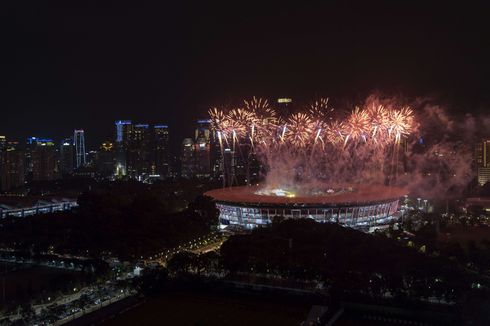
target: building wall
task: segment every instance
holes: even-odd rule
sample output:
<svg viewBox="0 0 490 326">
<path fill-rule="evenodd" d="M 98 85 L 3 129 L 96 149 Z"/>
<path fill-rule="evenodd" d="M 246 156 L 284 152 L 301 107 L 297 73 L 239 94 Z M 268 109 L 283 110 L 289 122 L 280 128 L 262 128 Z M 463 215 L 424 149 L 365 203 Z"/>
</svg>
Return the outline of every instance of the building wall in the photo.
<svg viewBox="0 0 490 326">
<path fill-rule="evenodd" d="M 69 174 L 73 173 L 74 167 L 74 157 L 75 157 L 73 141 L 71 139 L 67 139 L 63 141 L 62 141 L 60 145 L 60 169 L 62 174 Z"/>
<path fill-rule="evenodd" d="M 97 174 L 101 177 L 105 178 L 109 178 L 113 176 L 115 162 L 114 149 L 114 145 L 111 141 L 107 141 L 102 143 L 97 153 L 96 162 L 96 166 Z"/>
<path fill-rule="evenodd" d="M 121 120 L 115 122 L 115 137 L 114 148 L 115 164 L 114 175 L 121 177 L 125 176 L 143 181 L 147 180 L 151 177 L 158 175 L 163 178 L 170 176 L 169 133 L 168 126 L 160 124 L 152 127 L 147 124 L 134 124 L 128 120 Z"/>
<path fill-rule="evenodd" d="M 400 200 L 393 200 L 393 201 L 375 204 L 359 206 L 315 207 L 302 208 L 290 207 L 282 207 L 270 208 L 264 207 L 242 206 L 223 203 L 218 203 L 216 207 L 220 210 L 219 219 L 220 229 L 224 229 L 231 225 L 247 229 L 251 229 L 270 224 L 275 216 L 281 216 L 287 219 L 296 218 L 311 218 L 318 222 L 334 222 L 356 228 L 368 228 L 373 226 L 387 224 L 396 218 L 394 216 L 397 211 Z"/>
<path fill-rule="evenodd" d="M 84 130 L 75 130 L 74 132 L 75 152 L 76 152 L 75 159 L 76 157 L 75 164 L 75 168 L 79 168 L 83 166 L 87 163 L 86 160 L 85 139 Z"/>
<path fill-rule="evenodd" d="M 127 120 L 119 120 L 115 122 L 115 167 L 114 174 L 119 177 L 127 176 L 127 151 L 129 146 L 130 136 L 132 132 L 132 125 L 131 121 Z"/>
<path fill-rule="evenodd" d="M 168 127 L 165 125 L 155 125 L 154 128 L 153 151 L 152 174 L 160 175 L 160 177 L 164 178 L 169 177 L 171 173 L 170 168 L 169 135 Z"/>
<path fill-rule="evenodd" d="M 127 174 L 133 178 L 140 178 L 143 176 L 148 176 L 151 172 L 151 135 L 149 125 L 145 124 L 134 124 L 129 136 L 129 142 L 127 152 Z"/>
<path fill-rule="evenodd" d="M 193 178 L 195 175 L 195 169 L 194 146 L 194 141 L 190 138 L 185 138 L 182 143 L 181 156 L 181 174 L 183 178 Z"/>
<path fill-rule="evenodd" d="M 7 192 L 18 189 L 23 187 L 25 182 L 24 157 L 24 152 L 17 150 L 7 150 L 3 149 L 5 150 L 0 150 L 0 192 Z"/>
<path fill-rule="evenodd" d="M 475 149 L 475 161 L 477 172 L 477 178 L 478 182 L 482 187 L 485 183 L 490 182 L 490 140 L 484 140 L 476 144 Z"/>
<path fill-rule="evenodd" d="M 33 181 L 50 181 L 54 180 L 58 178 L 58 173 L 55 149 L 54 145 L 52 143 L 48 144 L 48 143 L 43 144 L 39 143 L 33 148 L 31 156 L 32 156 Z"/>
</svg>

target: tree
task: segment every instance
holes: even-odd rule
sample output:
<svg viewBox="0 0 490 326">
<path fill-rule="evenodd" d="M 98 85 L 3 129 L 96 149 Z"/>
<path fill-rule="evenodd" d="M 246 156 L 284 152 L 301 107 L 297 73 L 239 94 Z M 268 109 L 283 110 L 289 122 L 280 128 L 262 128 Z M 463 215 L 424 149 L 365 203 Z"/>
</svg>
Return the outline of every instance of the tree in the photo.
<svg viewBox="0 0 490 326">
<path fill-rule="evenodd" d="M 198 196 L 194 201 L 189 204 L 188 209 L 197 213 L 202 217 L 203 217 L 210 227 L 218 225 L 218 219 L 219 211 L 216 207 L 215 203 L 210 197 L 206 196 Z"/>
<path fill-rule="evenodd" d="M 194 270 L 199 266 L 198 259 L 198 255 L 191 252 L 186 251 L 182 251 L 174 255 L 168 262 L 167 267 L 169 271 L 177 275 L 190 273 Z"/>
<path fill-rule="evenodd" d="M 29 321 L 35 316 L 35 312 L 30 303 L 25 303 L 20 306 L 20 313 L 22 317 L 23 320 Z"/>
<path fill-rule="evenodd" d="M 199 263 L 198 272 L 199 275 L 201 271 L 210 272 L 217 272 L 220 268 L 220 263 L 219 261 L 220 257 L 218 253 L 214 251 L 211 251 L 206 253 L 199 255 L 198 259 Z"/>
</svg>

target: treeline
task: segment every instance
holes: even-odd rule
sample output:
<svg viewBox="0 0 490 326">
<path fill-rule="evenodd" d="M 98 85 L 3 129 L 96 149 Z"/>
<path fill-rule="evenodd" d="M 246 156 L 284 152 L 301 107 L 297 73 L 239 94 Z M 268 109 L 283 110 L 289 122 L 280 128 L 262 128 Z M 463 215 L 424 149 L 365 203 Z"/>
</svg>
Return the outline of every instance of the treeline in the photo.
<svg viewBox="0 0 490 326">
<path fill-rule="evenodd" d="M 234 235 L 224 243 L 221 249 L 221 264 L 228 273 L 248 273 L 263 274 L 295 280 L 315 280 L 324 284 L 329 292 L 341 297 L 361 294 L 365 296 L 376 297 L 412 298 L 416 299 L 433 297 L 450 302 L 455 302 L 468 296 L 471 292 L 488 293 L 488 281 L 479 275 L 466 271 L 464 267 L 444 257 L 430 257 L 412 248 L 405 247 L 381 235 L 370 235 L 334 224 L 322 224 L 309 220 L 288 220 L 269 228 L 256 230 L 249 235 Z"/>
<path fill-rule="evenodd" d="M 1 246 L 36 252 L 50 252 L 76 254 L 85 256 L 98 257 L 103 254 L 113 255 L 125 260 L 149 255 L 180 244 L 193 238 L 208 233 L 212 224 L 216 222 L 216 213 L 213 203 L 203 198 L 199 198 L 189 204 L 180 196 L 185 190 L 158 186 L 154 187 L 130 183 L 123 186 L 105 186 L 85 192 L 78 198 L 79 208 L 75 211 L 28 217 L 23 219 L 11 218 L 1 221 L 0 240 Z M 185 195 L 189 196 L 190 189 Z"/>
</svg>

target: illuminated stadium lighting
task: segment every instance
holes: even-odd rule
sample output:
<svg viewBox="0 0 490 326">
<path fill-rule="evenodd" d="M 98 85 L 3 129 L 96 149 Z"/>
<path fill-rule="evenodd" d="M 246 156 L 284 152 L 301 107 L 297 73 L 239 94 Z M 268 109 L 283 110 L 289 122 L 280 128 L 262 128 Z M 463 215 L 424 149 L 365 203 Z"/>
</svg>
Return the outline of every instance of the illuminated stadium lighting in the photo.
<svg viewBox="0 0 490 326">
<path fill-rule="evenodd" d="M 279 189 L 265 190 L 257 186 L 248 186 L 219 189 L 209 191 L 204 194 L 214 199 L 219 210 L 219 223 L 220 229 L 234 228 L 251 229 L 271 224 L 275 216 L 281 216 L 287 219 L 293 219 L 308 218 L 322 223 L 327 222 L 332 222 L 359 229 L 373 229 L 387 225 L 398 218 L 399 199 L 406 195 L 406 191 L 401 188 L 376 185 L 352 187 L 337 188 L 333 193 L 329 190 L 321 194 L 308 196 L 304 195 L 299 196 L 290 191 Z"/>
</svg>

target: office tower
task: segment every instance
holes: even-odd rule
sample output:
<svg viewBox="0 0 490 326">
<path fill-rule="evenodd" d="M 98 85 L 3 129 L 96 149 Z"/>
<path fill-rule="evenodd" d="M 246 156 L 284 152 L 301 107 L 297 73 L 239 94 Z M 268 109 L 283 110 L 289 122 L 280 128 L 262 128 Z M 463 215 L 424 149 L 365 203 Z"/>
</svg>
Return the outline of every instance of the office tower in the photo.
<svg viewBox="0 0 490 326">
<path fill-rule="evenodd" d="M 151 144 L 151 132 L 148 124 L 135 124 L 132 129 L 132 131 L 129 136 L 129 143 L 127 153 L 127 174 L 131 177 L 143 181 L 147 179 L 151 173 L 151 152 L 150 148 Z"/>
<path fill-rule="evenodd" d="M 194 176 L 201 178 L 209 178 L 211 174 L 211 135 L 212 137 L 211 128 L 211 120 L 197 120 L 197 128 L 195 129 L 194 150 L 194 155 L 195 165 Z"/>
<path fill-rule="evenodd" d="M 97 173 L 100 177 L 105 178 L 109 178 L 113 175 L 114 167 L 114 147 L 113 143 L 109 141 L 106 141 L 101 144 L 97 153 L 96 165 L 97 169 Z"/>
<path fill-rule="evenodd" d="M 218 131 L 212 130 L 211 132 L 212 134 L 210 146 L 211 174 L 214 179 L 219 180 L 223 177 L 223 171 L 222 162 L 223 164 L 221 149 L 218 135 Z"/>
<path fill-rule="evenodd" d="M 94 150 L 90 150 L 92 151 L 88 151 L 86 155 L 86 163 L 85 165 L 89 167 L 94 168 L 93 170 L 95 170 L 98 151 Z"/>
<path fill-rule="evenodd" d="M 26 181 L 30 182 L 31 181 L 32 181 L 33 168 L 32 155 L 32 151 L 33 149 L 36 145 L 37 141 L 37 137 L 30 137 L 26 139 L 25 150 L 25 160 L 24 158 L 25 168 L 24 168 L 26 175 Z"/>
<path fill-rule="evenodd" d="M 199 119 L 201 120 L 197 120 L 197 126 L 195 130 L 195 136 L 194 138 L 196 142 L 198 139 L 202 139 L 203 141 L 210 142 L 211 134 L 211 120 L 207 119 Z"/>
<path fill-rule="evenodd" d="M 68 138 L 61 141 L 59 152 L 60 150 L 60 170 L 63 175 L 65 175 L 73 173 L 74 167 L 74 156 L 75 158 L 73 140 L 70 138 Z"/>
<path fill-rule="evenodd" d="M 132 126 L 131 121 L 127 120 L 119 120 L 115 122 L 115 157 L 115 175 L 119 177 L 126 176 L 127 172 L 127 152 L 129 144 L 130 136 L 132 132 Z"/>
<path fill-rule="evenodd" d="M 285 116 L 290 114 L 291 113 L 292 99 L 290 98 L 278 98 L 277 101 L 277 109 L 280 115 L 284 115 Z"/>
<path fill-rule="evenodd" d="M 86 163 L 85 139 L 84 134 L 84 130 L 78 129 L 80 130 L 74 130 L 74 138 L 76 157 L 75 168 L 79 168 L 85 165 Z"/>
<path fill-rule="evenodd" d="M 2 149 L 6 148 L 7 144 L 7 140 L 5 136 L 0 135 L 0 150 L 4 150 Z"/>
<path fill-rule="evenodd" d="M 169 161 L 170 157 L 169 148 L 169 131 L 167 125 L 155 125 L 153 129 L 154 129 L 153 142 L 153 154 L 152 175 L 158 175 L 162 178 L 170 177 L 170 165 Z"/>
<path fill-rule="evenodd" d="M 475 160 L 477 172 L 477 177 L 478 183 L 482 186 L 488 182 L 490 182 L 490 140 L 484 140 L 476 144 L 475 149 Z"/>
<path fill-rule="evenodd" d="M 211 174 L 210 157 L 210 143 L 206 142 L 204 138 L 198 138 L 194 145 L 194 150 L 195 166 L 194 175 L 199 178 L 209 178 Z"/>
<path fill-rule="evenodd" d="M 25 179 L 25 161 L 24 163 L 25 157 L 24 152 L 18 148 L 18 143 L 14 143 L 10 144 L 5 143 L 0 152 L 0 192 L 9 192 L 22 189 L 24 187 Z"/>
<path fill-rule="evenodd" d="M 58 178 L 58 171 L 56 157 L 56 152 L 54 144 L 51 139 L 47 139 L 35 138 L 33 137 L 31 142 L 30 147 L 32 166 L 32 181 L 49 181 L 54 180 Z"/>
<path fill-rule="evenodd" d="M 223 180 L 223 186 L 228 186 L 237 185 L 236 172 L 236 154 L 231 148 L 227 147 L 223 151 L 222 166 Z"/>
<path fill-rule="evenodd" d="M 193 178 L 194 176 L 195 165 L 194 152 L 194 141 L 190 138 L 185 138 L 182 143 L 181 156 L 181 176 L 184 178 Z"/>
</svg>

